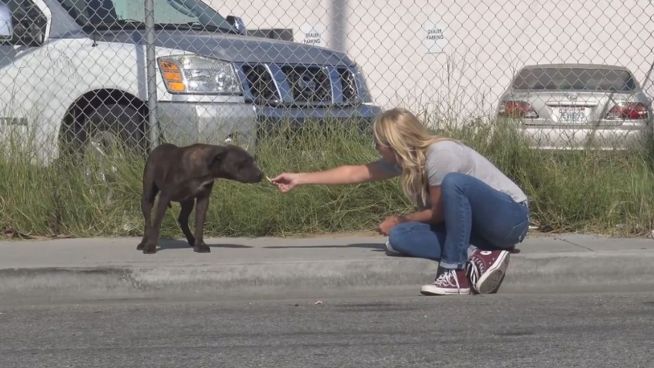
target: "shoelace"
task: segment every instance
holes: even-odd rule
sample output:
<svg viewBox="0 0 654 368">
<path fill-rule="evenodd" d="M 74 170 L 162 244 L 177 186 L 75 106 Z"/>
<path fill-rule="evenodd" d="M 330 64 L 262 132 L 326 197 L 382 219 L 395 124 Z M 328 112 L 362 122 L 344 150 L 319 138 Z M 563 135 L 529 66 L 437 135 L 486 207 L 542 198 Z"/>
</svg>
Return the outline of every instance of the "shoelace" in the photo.
<svg viewBox="0 0 654 368">
<path fill-rule="evenodd" d="M 467 265 L 467 269 L 466 271 L 470 281 L 472 285 L 476 285 L 477 282 L 479 278 L 479 275 L 483 272 L 480 272 L 480 268 L 477 264 L 477 263 L 471 260 Z"/>
<path fill-rule="evenodd" d="M 434 283 L 435 285 L 440 286 L 449 286 L 454 285 L 459 289 L 459 285 L 457 277 L 455 275 L 455 271 L 451 270 L 447 270 L 437 277 L 437 278 Z"/>
</svg>

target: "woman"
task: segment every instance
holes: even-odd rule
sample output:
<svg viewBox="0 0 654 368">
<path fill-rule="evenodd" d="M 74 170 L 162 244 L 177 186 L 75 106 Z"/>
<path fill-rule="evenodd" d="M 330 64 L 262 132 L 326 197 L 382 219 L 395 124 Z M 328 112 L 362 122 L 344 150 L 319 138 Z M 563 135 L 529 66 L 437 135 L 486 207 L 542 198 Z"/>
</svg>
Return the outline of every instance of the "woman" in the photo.
<svg viewBox="0 0 654 368">
<path fill-rule="evenodd" d="M 379 232 L 388 236 L 387 253 L 438 260 L 439 266 L 434 282 L 421 287 L 421 293 L 427 295 L 471 294 L 471 289 L 478 293 L 492 293 L 497 291 L 508 267 L 509 251 L 522 241 L 528 231 L 528 214 L 527 197 L 520 188 L 484 157 L 459 141 L 431 134 L 415 115 L 401 107 L 382 112 L 373 125 L 375 147 L 383 158 L 365 165 L 345 165 L 322 171 L 299 173 L 283 173 L 271 180 L 284 193 L 300 185 L 313 184 L 352 184 L 385 179 L 401 175 L 402 190 L 418 205 L 415 212 L 387 217 L 378 227 Z"/>
</svg>

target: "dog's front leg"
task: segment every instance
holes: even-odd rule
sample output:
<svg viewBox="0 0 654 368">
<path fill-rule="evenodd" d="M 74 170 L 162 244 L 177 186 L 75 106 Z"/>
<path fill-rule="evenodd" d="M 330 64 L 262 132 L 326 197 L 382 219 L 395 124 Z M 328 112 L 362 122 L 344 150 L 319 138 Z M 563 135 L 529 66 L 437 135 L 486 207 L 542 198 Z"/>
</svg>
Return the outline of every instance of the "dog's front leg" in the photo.
<svg viewBox="0 0 654 368">
<path fill-rule="evenodd" d="M 160 233 L 160 229 L 165 212 L 170 202 L 169 197 L 161 193 L 158 198 L 156 202 L 155 212 L 153 220 L 148 230 L 147 236 L 147 240 L 143 248 L 143 253 L 147 254 L 151 254 L 156 253 L 156 248 L 159 241 Z"/>
<path fill-rule="evenodd" d="M 210 192 L 210 187 L 209 190 L 205 191 L 198 195 L 196 203 L 196 207 L 195 236 L 194 251 L 202 253 L 210 252 L 210 248 L 206 245 L 203 239 L 203 229 L 209 204 Z"/>
<path fill-rule="evenodd" d="M 180 203 L 181 209 L 178 218 L 178 223 L 188 242 L 190 246 L 195 246 L 195 239 L 189 228 L 188 222 L 189 216 L 193 209 L 195 198 L 190 198 L 192 199 L 185 200 Z"/>
</svg>

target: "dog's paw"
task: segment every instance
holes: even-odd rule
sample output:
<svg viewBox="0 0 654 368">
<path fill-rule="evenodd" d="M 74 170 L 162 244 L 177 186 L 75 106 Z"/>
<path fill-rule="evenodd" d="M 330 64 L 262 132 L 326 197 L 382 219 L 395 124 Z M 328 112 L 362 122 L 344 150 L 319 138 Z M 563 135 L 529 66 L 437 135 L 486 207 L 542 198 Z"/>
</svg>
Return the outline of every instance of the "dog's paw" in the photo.
<svg viewBox="0 0 654 368">
<path fill-rule="evenodd" d="M 157 248 L 156 244 L 149 244 L 143 246 L 142 250 L 144 254 L 154 254 L 157 252 Z"/>
<path fill-rule="evenodd" d="M 195 252 L 202 253 L 209 253 L 211 248 L 204 243 L 200 243 L 202 244 L 193 245 L 195 246 L 193 248 Z"/>
</svg>

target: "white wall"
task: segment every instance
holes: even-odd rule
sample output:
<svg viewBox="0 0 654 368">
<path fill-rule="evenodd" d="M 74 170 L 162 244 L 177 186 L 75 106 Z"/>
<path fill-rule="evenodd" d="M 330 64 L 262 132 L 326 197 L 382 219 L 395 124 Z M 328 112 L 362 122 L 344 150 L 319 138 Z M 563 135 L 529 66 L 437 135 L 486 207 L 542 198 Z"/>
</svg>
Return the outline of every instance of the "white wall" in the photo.
<svg viewBox="0 0 654 368">
<path fill-rule="evenodd" d="M 499 96 L 516 70 L 524 64 L 569 62 L 576 63 L 599 63 L 623 65 L 631 69 L 641 84 L 654 61 L 654 21 L 654 7 L 649 0 L 599 1 L 565 0 L 552 1 L 532 0 L 480 0 L 470 1 L 388 0 L 384 1 L 322 0 L 295 1 L 281 0 L 274 2 L 259 0 L 244 2 L 229 0 L 211 0 L 207 1 L 223 14 L 241 15 L 249 28 L 293 28 L 296 39 L 302 41 L 302 31 L 307 24 L 315 26 L 322 31 L 320 42 L 325 46 L 346 51 L 365 71 L 375 102 L 385 107 L 403 105 L 414 109 L 440 113 L 444 116 L 463 113 L 475 115 L 492 112 Z M 436 44 L 427 40 L 428 29 L 441 28 L 444 38 Z M 644 88 L 654 93 L 653 82 L 648 81 Z M 429 47 L 442 52 L 430 54 Z"/>
</svg>

